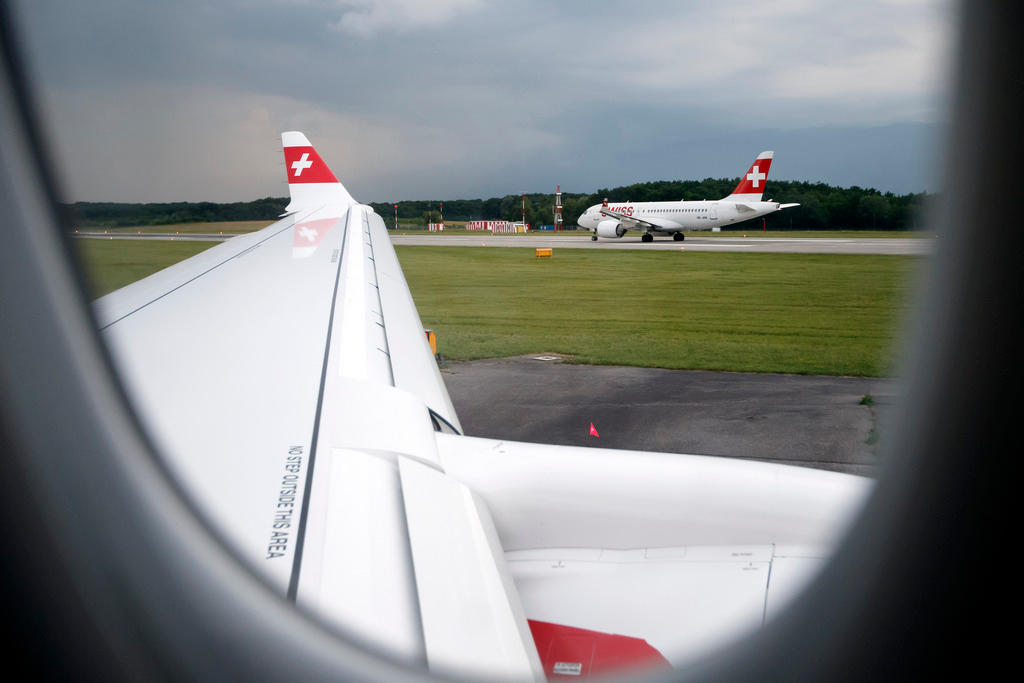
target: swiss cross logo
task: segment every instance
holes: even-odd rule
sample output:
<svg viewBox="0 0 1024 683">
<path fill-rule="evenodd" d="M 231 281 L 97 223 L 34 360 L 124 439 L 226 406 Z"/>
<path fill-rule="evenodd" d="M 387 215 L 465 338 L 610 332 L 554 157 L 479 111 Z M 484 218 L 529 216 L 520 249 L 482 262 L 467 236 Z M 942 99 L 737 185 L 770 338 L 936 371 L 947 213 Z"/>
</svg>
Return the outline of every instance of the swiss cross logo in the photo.
<svg viewBox="0 0 1024 683">
<path fill-rule="evenodd" d="M 312 166 L 313 162 L 308 160 L 309 158 L 309 152 L 302 154 L 301 158 L 292 163 L 291 167 L 294 171 L 295 178 L 301 176 L 303 170 Z"/>
<path fill-rule="evenodd" d="M 772 159 L 769 157 L 758 157 L 753 163 L 746 174 L 740 177 L 740 181 L 733 193 L 734 194 L 741 194 L 758 195 L 763 194 Z"/>
<path fill-rule="evenodd" d="M 751 181 L 754 188 L 758 187 L 760 181 L 766 179 L 767 175 L 759 172 L 759 167 L 756 163 L 752 167 L 751 172 L 746 175 L 747 180 Z"/>
<path fill-rule="evenodd" d="M 335 217 L 325 219 L 317 219 L 296 224 L 293 228 L 293 258 L 306 258 L 313 255 L 333 226 L 339 221 Z"/>
<path fill-rule="evenodd" d="M 337 179 L 328 167 L 321 159 L 313 147 L 309 146 L 284 147 L 286 167 L 289 184 L 320 183 L 336 183 Z"/>
<path fill-rule="evenodd" d="M 323 237 L 333 226 L 338 220 L 334 218 L 317 219 L 296 224 L 293 231 L 293 246 L 305 246 L 319 244 Z"/>
</svg>

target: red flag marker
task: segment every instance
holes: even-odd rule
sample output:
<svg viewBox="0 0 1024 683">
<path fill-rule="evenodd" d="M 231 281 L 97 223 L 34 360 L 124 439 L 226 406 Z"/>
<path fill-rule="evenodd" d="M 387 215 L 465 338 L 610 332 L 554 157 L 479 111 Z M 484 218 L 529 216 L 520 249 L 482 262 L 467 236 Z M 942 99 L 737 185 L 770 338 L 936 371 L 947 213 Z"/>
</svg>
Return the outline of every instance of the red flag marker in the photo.
<svg viewBox="0 0 1024 683">
<path fill-rule="evenodd" d="M 590 426 L 590 435 L 595 437 L 599 437 L 600 436 L 593 424 L 591 421 Z"/>
</svg>

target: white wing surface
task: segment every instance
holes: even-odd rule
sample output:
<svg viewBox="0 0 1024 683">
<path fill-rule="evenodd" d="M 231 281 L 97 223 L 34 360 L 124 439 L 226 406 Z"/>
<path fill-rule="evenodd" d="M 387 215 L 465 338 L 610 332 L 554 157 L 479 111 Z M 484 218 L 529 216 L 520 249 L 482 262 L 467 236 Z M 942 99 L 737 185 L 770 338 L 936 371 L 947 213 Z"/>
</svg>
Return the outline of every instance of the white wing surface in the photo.
<svg viewBox="0 0 1024 683">
<path fill-rule="evenodd" d="M 488 441 L 459 435 L 461 430 L 381 217 L 353 199 L 300 132 L 282 134 L 292 200 L 285 218 L 262 231 L 238 237 L 96 301 L 97 316 L 137 409 L 173 475 L 223 537 L 285 596 L 371 647 L 435 673 L 521 680 L 606 673 L 628 665 L 667 666 L 761 623 L 818 567 L 868 488 L 859 478 L 787 467 L 702 457 L 582 449 Z"/>
</svg>

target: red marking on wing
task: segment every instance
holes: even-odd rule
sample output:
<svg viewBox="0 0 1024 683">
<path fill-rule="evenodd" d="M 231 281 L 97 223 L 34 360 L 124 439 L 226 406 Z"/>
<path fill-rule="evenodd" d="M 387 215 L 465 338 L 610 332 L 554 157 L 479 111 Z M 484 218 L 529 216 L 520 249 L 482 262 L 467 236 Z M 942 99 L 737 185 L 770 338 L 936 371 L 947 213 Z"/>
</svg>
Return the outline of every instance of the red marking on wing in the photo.
<svg viewBox="0 0 1024 683">
<path fill-rule="evenodd" d="M 546 622 L 527 620 L 547 678 L 573 678 L 644 669 L 672 669 L 671 664 L 658 651 L 643 639 L 582 629 Z"/>
<path fill-rule="evenodd" d="M 287 177 L 290 184 L 307 183 L 331 183 L 338 182 L 337 178 L 319 156 L 312 146 L 284 147 Z"/>
<path fill-rule="evenodd" d="M 732 194 L 759 194 L 763 193 L 772 159 L 756 159 L 746 173 L 741 177 L 740 182 Z"/>
</svg>

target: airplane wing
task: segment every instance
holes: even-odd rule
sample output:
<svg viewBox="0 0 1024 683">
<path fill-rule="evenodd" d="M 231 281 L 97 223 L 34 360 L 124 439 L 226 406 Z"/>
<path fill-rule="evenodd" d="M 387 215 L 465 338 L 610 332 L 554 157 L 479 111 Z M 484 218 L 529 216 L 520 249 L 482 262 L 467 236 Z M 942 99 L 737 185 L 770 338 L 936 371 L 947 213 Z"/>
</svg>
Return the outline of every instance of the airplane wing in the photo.
<svg viewBox="0 0 1024 683">
<path fill-rule="evenodd" d="M 284 219 L 256 233 L 237 237 L 96 301 L 97 316 L 129 393 L 169 472 L 225 541 L 279 593 L 369 648 L 439 674 L 521 680 L 606 673 L 630 666 L 662 667 L 681 664 L 705 649 L 765 622 L 820 566 L 869 488 L 866 480 L 846 475 L 731 459 L 523 444 L 463 436 L 381 217 L 353 199 L 300 132 L 282 135 L 292 201 Z"/>
<path fill-rule="evenodd" d="M 611 211 L 607 209 L 600 209 L 601 214 L 620 221 L 623 227 L 629 230 L 638 230 L 654 232 L 660 232 L 666 230 L 676 230 L 680 228 L 680 225 L 671 221 L 655 218 L 641 218 L 627 215 L 619 212 Z"/>
</svg>

